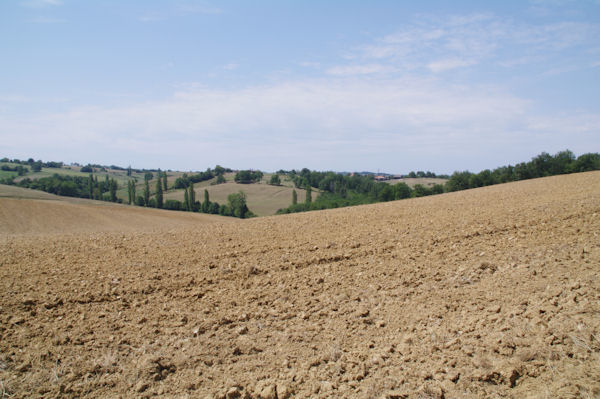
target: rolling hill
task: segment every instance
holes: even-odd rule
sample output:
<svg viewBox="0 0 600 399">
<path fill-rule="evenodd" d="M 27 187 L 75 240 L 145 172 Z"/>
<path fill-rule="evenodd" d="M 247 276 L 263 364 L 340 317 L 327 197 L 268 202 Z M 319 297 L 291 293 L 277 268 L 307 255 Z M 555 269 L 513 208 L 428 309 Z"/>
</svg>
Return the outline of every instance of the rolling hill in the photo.
<svg viewBox="0 0 600 399">
<path fill-rule="evenodd" d="M 200 224 L 216 222 L 227 223 L 231 218 L 200 214 L 190 214 L 116 204 L 106 202 L 58 196 L 40 191 L 21 188 L 12 186 L 0 185 L 0 236 L 11 234 L 40 234 L 67 233 L 100 232 L 115 231 L 122 232 L 162 230 L 166 228 L 196 227 Z"/>
<path fill-rule="evenodd" d="M 274 215 L 278 209 L 288 207 L 292 202 L 292 192 L 294 188 L 287 185 L 275 186 L 269 185 L 263 182 L 252 184 L 240 184 L 230 181 L 224 184 L 214 185 L 205 184 L 199 186 L 195 184 L 196 199 L 204 202 L 204 189 L 208 190 L 210 201 L 217 202 L 220 204 L 227 204 L 227 196 L 241 190 L 246 194 L 248 208 L 254 213 L 259 216 L 267 216 Z M 163 198 L 168 199 L 172 199 L 183 201 L 184 197 L 184 190 L 168 191 Z M 295 189 L 297 193 L 299 202 L 305 201 L 306 193 L 305 189 Z M 313 198 L 316 198 L 317 193 L 313 193 Z"/>
<path fill-rule="evenodd" d="M 140 230 L 124 227 L 127 221 L 140 220 L 135 207 L 60 204 L 73 212 L 107 212 L 123 222 L 118 230 L 94 232 L 85 217 L 72 217 L 63 232 L 54 228 L 55 219 L 45 219 L 42 204 L 53 204 L 52 200 L 1 199 L 0 226 L 36 226 L 21 231 L 3 230 L 0 243 L 0 377 L 2 393 L 9 397 L 64 397 L 339 398 L 500 398 L 600 397 L 600 281 L 597 274 L 600 263 L 600 171 L 504 184 L 428 197 L 347 208 L 244 220 L 227 219 L 206 223 L 189 213 L 168 213 L 186 218 L 168 225 L 161 211 L 146 210 Z M 5 201 L 21 201 L 20 209 L 11 208 Z M 60 219 L 68 214 L 47 208 Z"/>
</svg>

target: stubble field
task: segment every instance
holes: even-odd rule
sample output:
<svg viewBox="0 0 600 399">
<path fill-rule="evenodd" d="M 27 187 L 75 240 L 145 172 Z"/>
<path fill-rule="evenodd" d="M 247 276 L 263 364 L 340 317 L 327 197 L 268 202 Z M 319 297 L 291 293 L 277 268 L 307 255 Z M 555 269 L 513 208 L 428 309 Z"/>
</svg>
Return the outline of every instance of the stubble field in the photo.
<svg viewBox="0 0 600 399">
<path fill-rule="evenodd" d="M 117 208 L 75 204 L 79 217 L 53 217 L 53 228 L 44 228 L 46 218 L 58 212 L 33 200 L 0 199 L 0 398 L 42 397 L 321 398 L 482 398 L 486 397 L 543 398 L 600 398 L 600 171 L 527 181 L 397 202 L 248 220 L 196 219 L 185 213 L 173 219 L 161 218 L 164 211 L 138 209 L 144 216 L 128 216 L 126 206 L 116 219 L 129 221 L 126 228 L 90 228 L 98 213 Z"/>
</svg>

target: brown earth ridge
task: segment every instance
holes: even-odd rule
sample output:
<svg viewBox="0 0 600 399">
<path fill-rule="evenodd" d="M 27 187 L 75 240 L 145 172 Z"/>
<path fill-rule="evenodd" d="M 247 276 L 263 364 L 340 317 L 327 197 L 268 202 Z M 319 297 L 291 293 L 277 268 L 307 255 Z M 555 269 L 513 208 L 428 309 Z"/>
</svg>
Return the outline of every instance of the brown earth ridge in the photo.
<svg viewBox="0 0 600 399">
<path fill-rule="evenodd" d="M 79 217 L 67 217 L 69 210 L 42 200 L 0 198 L 0 398 L 126 398 L 149 397 L 194 398 L 600 398 L 600 171 L 505 184 L 436 196 L 366 206 L 246 220 L 222 219 L 201 220 L 178 212 L 167 224 L 163 211 L 136 209 L 144 215 L 128 215 L 125 205 L 115 211 L 125 227 L 112 228 L 107 206 L 68 204 Z"/>
</svg>

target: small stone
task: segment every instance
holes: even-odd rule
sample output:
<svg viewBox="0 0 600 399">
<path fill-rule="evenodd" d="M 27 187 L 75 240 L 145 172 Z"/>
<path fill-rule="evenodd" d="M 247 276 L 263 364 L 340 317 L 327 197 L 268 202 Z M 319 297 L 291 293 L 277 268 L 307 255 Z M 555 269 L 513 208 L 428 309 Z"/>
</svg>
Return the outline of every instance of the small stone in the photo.
<svg viewBox="0 0 600 399">
<path fill-rule="evenodd" d="M 322 392 L 324 393 L 333 391 L 333 385 L 331 382 L 327 381 L 322 381 L 320 385 L 320 392 Z"/>
<path fill-rule="evenodd" d="M 138 382 L 135 387 L 135 391 L 139 393 L 144 392 L 149 386 L 149 384 L 144 381 L 138 381 Z"/>
<path fill-rule="evenodd" d="M 409 393 L 401 390 L 393 390 L 386 392 L 383 396 L 383 398 L 388 399 L 405 399 L 409 398 Z"/>
<path fill-rule="evenodd" d="M 243 335 L 247 333 L 248 333 L 248 328 L 245 326 L 243 326 L 237 329 L 237 334 L 239 335 Z"/>
<path fill-rule="evenodd" d="M 260 399 L 276 399 L 277 397 L 276 389 L 275 385 L 271 384 L 266 386 L 260 391 L 259 396 Z"/>
<path fill-rule="evenodd" d="M 293 391 L 287 384 L 281 383 L 277 385 L 276 389 L 277 393 L 277 398 L 280 399 L 288 399 L 292 396 L 293 392 Z"/>
<path fill-rule="evenodd" d="M 20 372 L 24 372 L 30 369 L 31 368 L 31 364 L 28 362 L 24 362 L 15 369 L 16 371 Z"/>
<path fill-rule="evenodd" d="M 239 387 L 235 386 L 230 388 L 229 389 L 226 394 L 226 398 L 229 399 L 236 399 L 241 397 L 241 393 Z"/>
</svg>

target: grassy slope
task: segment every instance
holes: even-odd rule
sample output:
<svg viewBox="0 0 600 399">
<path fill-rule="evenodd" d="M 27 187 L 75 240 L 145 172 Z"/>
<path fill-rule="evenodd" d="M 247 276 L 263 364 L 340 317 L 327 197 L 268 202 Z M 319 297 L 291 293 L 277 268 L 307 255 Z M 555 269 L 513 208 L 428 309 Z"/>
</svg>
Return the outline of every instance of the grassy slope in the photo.
<svg viewBox="0 0 600 399">
<path fill-rule="evenodd" d="M 250 210 L 259 216 L 266 216 L 275 214 L 278 209 L 288 207 L 292 201 L 292 194 L 293 188 L 287 185 L 277 186 L 268 185 L 263 182 L 254 184 L 239 184 L 232 182 L 211 186 L 210 181 L 194 186 L 197 200 L 202 202 L 204 198 L 204 189 L 208 189 L 210 200 L 222 204 L 226 204 L 228 195 L 242 191 L 247 195 L 247 203 Z M 184 197 L 184 190 L 169 191 L 165 196 L 165 199 L 173 199 L 183 201 Z M 305 190 L 301 189 L 296 189 L 298 196 L 298 201 L 303 201 L 306 194 Z M 313 199 L 317 195 L 313 193 Z"/>
</svg>

